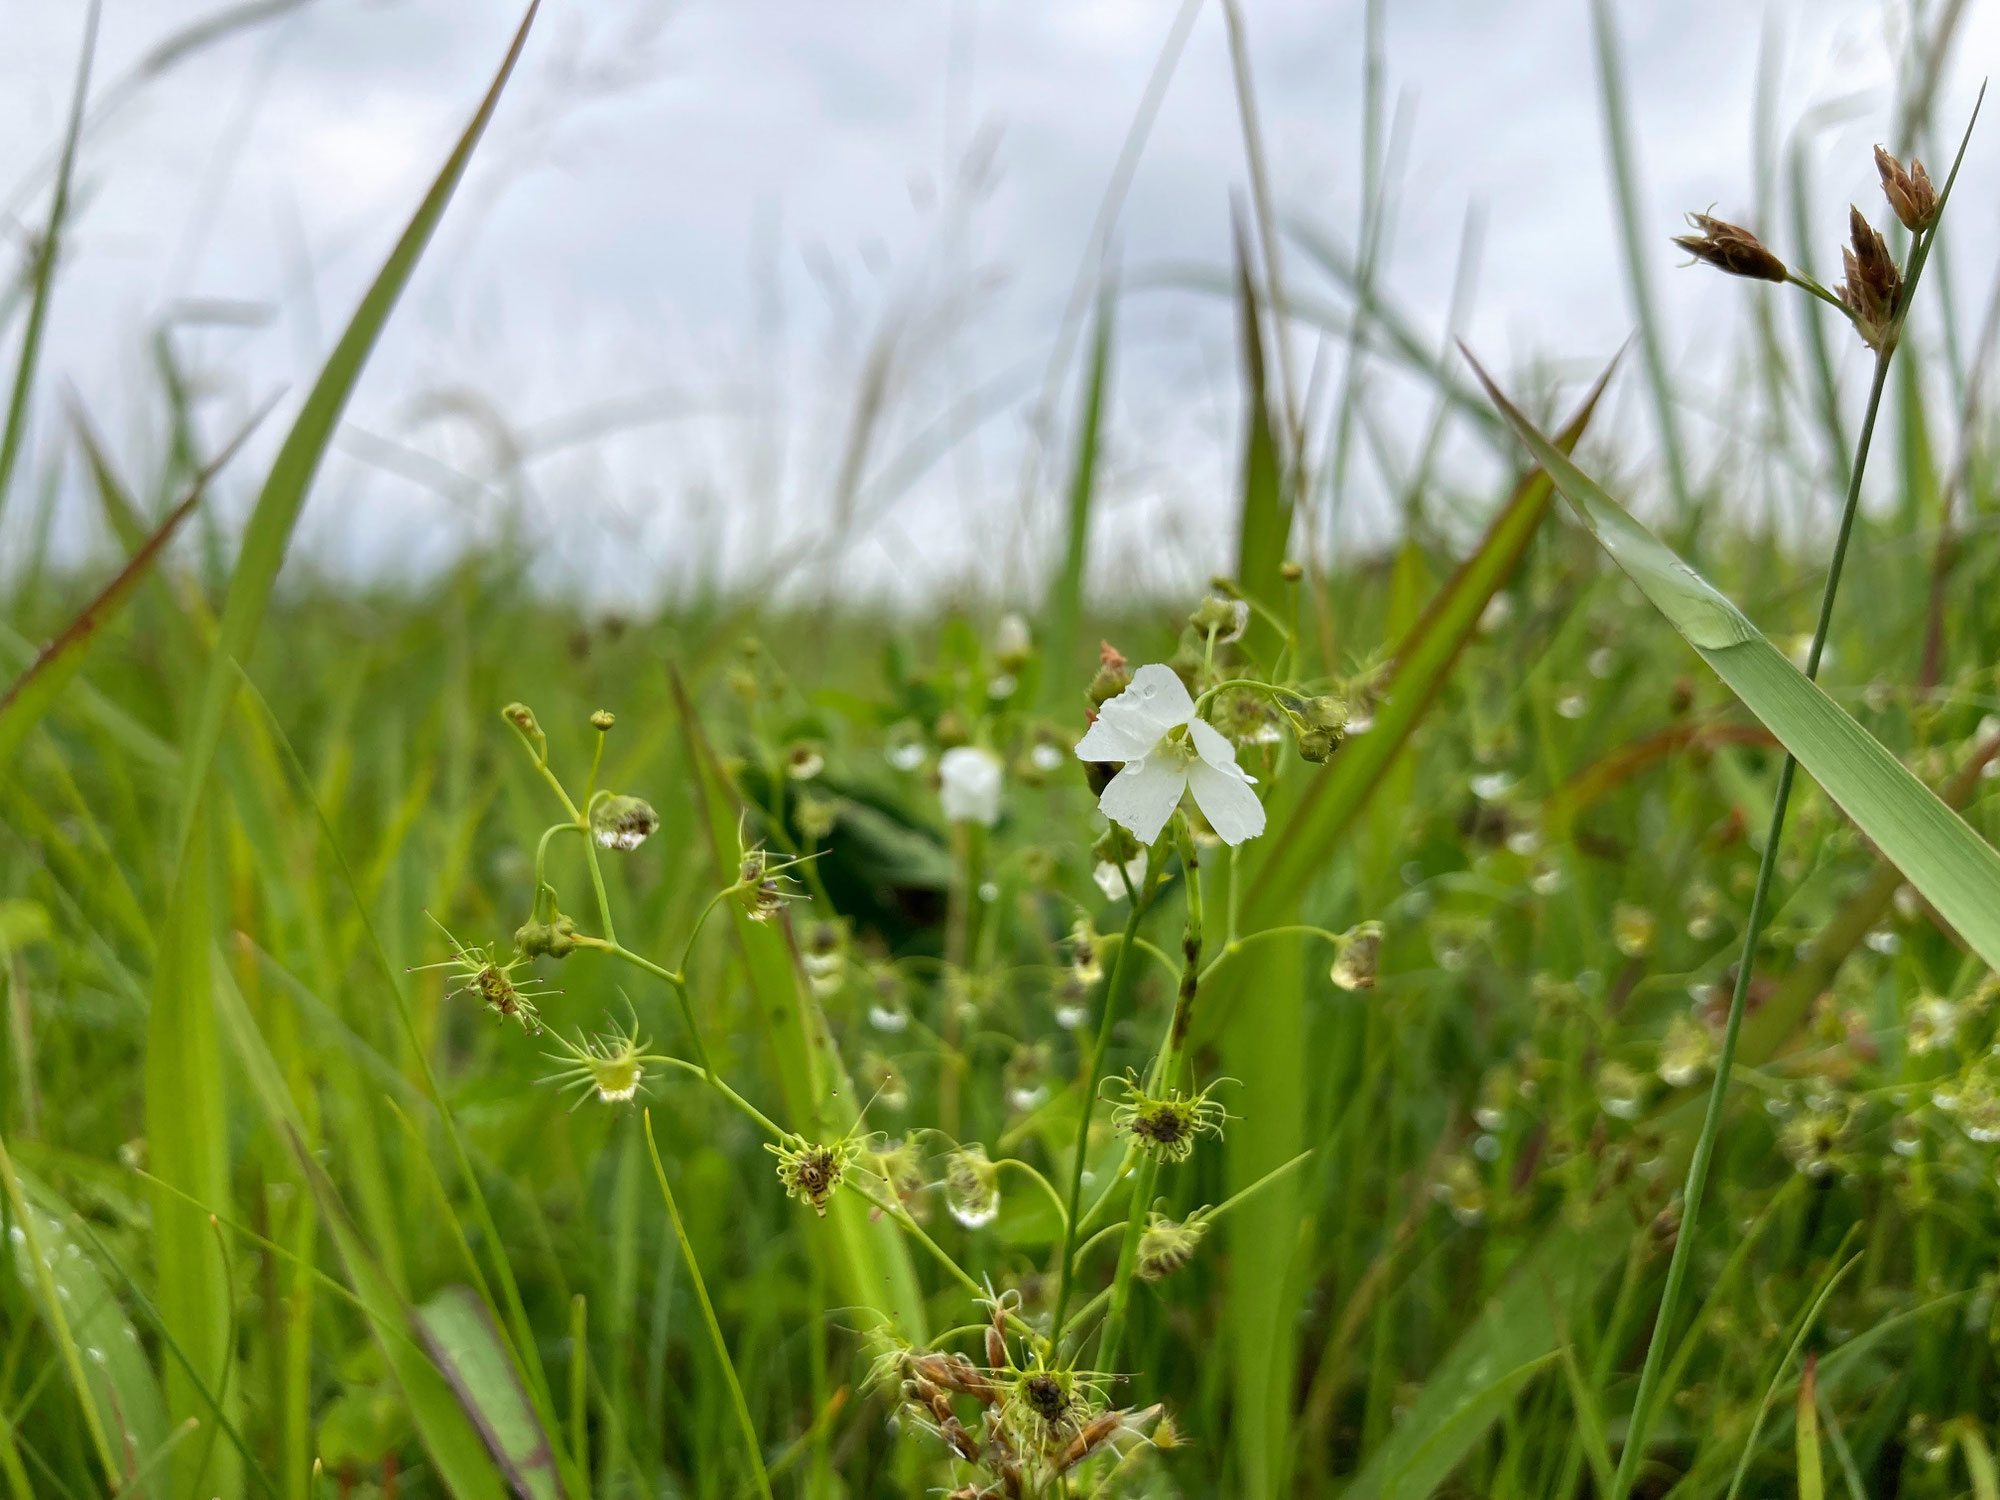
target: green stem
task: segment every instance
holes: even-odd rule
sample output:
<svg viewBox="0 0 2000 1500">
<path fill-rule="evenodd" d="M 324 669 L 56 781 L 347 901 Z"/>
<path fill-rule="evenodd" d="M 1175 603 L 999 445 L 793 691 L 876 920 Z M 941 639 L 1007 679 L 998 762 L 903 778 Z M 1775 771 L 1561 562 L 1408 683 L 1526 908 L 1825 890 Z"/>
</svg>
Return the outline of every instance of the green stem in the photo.
<svg viewBox="0 0 2000 1500">
<path fill-rule="evenodd" d="M 734 1365 L 661 1161 L 651 1126 L 649 1110 L 643 1116 L 645 1133 L 653 1167 L 674 1231 L 683 1261 L 694 1289 L 716 1352 L 743 1436 L 758 1490 L 766 1500 L 772 1500 L 772 1492 L 759 1441 Z"/>
<path fill-rule="evenodd" d="M 1168 1034 L 1155 1060 L 1147 1088 L 1148 1094 L 1165 1098 L 1176 1085 L 1182 1064 L 1185 1042 L 1200 981 L 1203 934 L 1203 903 L 1199 860 L 1185 819 L 1176 815 L 1176 826 L 1185 876 L 1186 912 L 1183 942 L 1184 967 Z M 1097 1358 L 1105 1371 L 1117 1372 L 1139 1246 L 1152 1203 L 1159 1170 L 1159 1158 L 1149 1151 L 1139 1164 Z"/>
<path fill-rule="evenodd" d="M 1731 1001 L 1703 1123 L 1691 1157 L 1683 1197 L 1682 1214 L 1613 1487 L 1613 1500 L 1625 1500 L 1643 1455 L 1656 1399 L 1656 1390 L 1686 1278 L 1710 1166 L 1719 1134 L 1749 988 L 1797 768 L 1797 761 L 1788 753 L 1781 769 L 1749 911 Z M 1817 676 L 1856 515 L 1863 476 L 1896 341 L 1891 340 L 1878 355 L 1839 528 L 1829 565 L 1806 669 L 1808 680 Z M 1920 270 L 1919 248 L 1912 248 L 1912 274 Z"/>
<path fill-rule="evenodd" d="M 1130 908 L 1119 949 L 1105 987 L 1103 1009 L 1086 1080 L 1069 1187 L 1066 1225 L 1060 1257 L 1060 1275 L 1050 1338 L 1051 1347 L 1059 1348 L 1072 1287 L 1083 1178 L 1088 1155 L 1090 1126 L 1112 1033 L 1126 985 L 1130 957 L 1152 891 L 1157 887 L 1159 866 L 1164 843 L 1161 839 L 1149 851 L 1145 893 L 1130 891 Z"/>
<path fill-rule="evenodd" d="M 1206 984 L 1214 973 L 1226 962 L 1254 943 L 1276 937 L 1305 935 L 1318 936 L 1338 945 L 1342 936 L 1311 924 L 1288 924 L 1260 930 L 1240 938 L 1233 938 L 1226 942 L 1222 950 L 1200 974 L 1200 983 Z"/>
</svg>

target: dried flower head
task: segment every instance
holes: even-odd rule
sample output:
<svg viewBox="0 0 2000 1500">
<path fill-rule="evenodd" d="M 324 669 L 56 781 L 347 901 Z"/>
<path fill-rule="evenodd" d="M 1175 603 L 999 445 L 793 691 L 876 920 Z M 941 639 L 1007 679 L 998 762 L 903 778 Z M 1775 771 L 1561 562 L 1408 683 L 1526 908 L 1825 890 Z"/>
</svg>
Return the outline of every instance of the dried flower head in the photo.
<svg viewBox="0 0 2000 1500">
<path fill-rule="evenodd" d="M 799 857 L 773 857 L 762 845 L 746 845 L 741 849 L 738 879 L 728 892 L 745 908 L 750 919 L 759 922 L 767 922 L 790 901 L 800 894 L 797 883 L 787 872 L 805 861 Z"/>
<path fill-rule="evenodd" d="M 474 994 L 501 1020 L 517 1020 L 530 1035 L 542 1031 L 536 1000 L 549 992 L 532 979 L 516 984 L 511 974 L 529 959 L 522 954 L 502 965 L 489 948 L 462 944 L 440 923 L 436 923 L 453 949 L 453 957 L 439 963 L 417 966 L 418 970 L 443 970 L 455 975 L 459 981 L 446 991 L 447 1000 L 461 994 Z"/>
<path fill-rule="evenodd" d="M 1205 1132 L 1221 1137 L 1228 1115 L 1223 1106 L 1208 1096 L 1223 1080 L 1218 1080 L 1191 1097 L 1170 1088 L 1162 1098 L 1147 1095 L 1135 1074 L 1129 1074 L 1106 1081 L 1108 1088 L 1121 1096 L 1112 1113 L 1115 1127 L 1129 1131 L 1142 1149 L 1166 1161 L 1183 1162 L 1192 1157 L 1197 1137 Z"/>
<path fill-rule="evenodd" d="M 1104 1406 L 1093 1379 L 1082 1371 L 1048 1367 L 1039 1360 L 1025 1370 L 1009 1371 L 998 1410 L 1000 1426 L 1021 1450 L 1049 1459 L 1062 1454 Z"/>
<path fill-rule="evenodd" d="M 779 1158 L 777 1173 L 789 1196 L 807 1202 L 819 1217 L 824 1217 L 829 1203 L 845 1176 L 856 1149 L 851 1139 L 845 1137 L 831 1144 L 812 1142 L 797 1137 L 784 1144 L 767 1144 L 766 1148 Z"/>
<path fill-rule="evenodd" d="M 1689 222 L 1700 233 L 1675 237 L 1674 242 L 1702 262 L 1732 275 L 1783 283 L 1789 276 L 1788 267 L 1748 229 L 1703 213 L 1689 213 Z"/>
<path fill-rule="evenodd" d="M 1850 210 L 1851 245 L 1842 249 L 1845 277 L 1840 295 L 1865 343 L 1880 353 L 1892 342 L 1897 301 L 1901 285 L 1900 274 L 1880 234 L 1872 228 L 1857 207 Z"/>
<path fill-rule="evenodd" d="M 1885 195 L 1901 223 L 1912 232 L 1922 232 L 1935 220 L 1939 204 L 1938 196 L 1921 161 L 1912 157 L 1907 169 L 1879 143 L 1873 152 Z"/>
<path fill-rule="evenodd" d="M 1374 988 L 1377 981 L 1383 927 L 1379 921 L 1365 921 L 1342 934 L 1336 939 L 1336 951 L 1329 977 L 1336 986 L 1350 992 Z"/>
</svg>

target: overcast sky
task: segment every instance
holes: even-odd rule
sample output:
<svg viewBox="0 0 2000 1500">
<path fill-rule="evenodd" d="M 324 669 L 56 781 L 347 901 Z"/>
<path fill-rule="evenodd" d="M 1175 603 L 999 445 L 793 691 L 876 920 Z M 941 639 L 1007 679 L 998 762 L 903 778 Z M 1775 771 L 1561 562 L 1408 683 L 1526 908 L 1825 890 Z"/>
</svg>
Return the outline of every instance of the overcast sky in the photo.
<svg viewBox="0 0 2000 1500">
<path fill-rule="evenodd" d="M 1122 143 L 1179 9 L 1178 0 L 549 0 L 491 133 L 366 376 L 308 511 L 299 550 L 330 569 L 418 576 L 517 514 L 553 579 L 588 579 L 607 605 L 724 568 L 739 580 L 794 561 L 788 584 L 913 588 L 969 576 L 1006 588 L 1028 575 L 1051 533 L 1054 487 L 1043 481 L 1020 510 L 1023 436 Z M 37 421 L 39 467 L 59 456 L 61 386 L 75 387 L 135 480 L 157 465 L 162 422 L 149 345 L 162 320 L 200 385 L 210 439 L 276 389 L 292 397 L 222 490 L 223 513 L 241 515 L 282 424 L 479 97 L 518 17 L 510 0 L 311 0 L 197 55 L 149 84 L 87 136 L 78 177 L 84 202 L 55 298 Z M 1386 283 L 1431 338 L 1441 337 L 1468 212 L 1484 221 L 1469 338 L 1505 371 L 1542 361 L 1579 378 L 1619 347 L 1633 327 L 1602 144 L 1587 0 L 1387 0 L 1385 100 L 1398 119 Z M 1236 439 L 1236 353 L 1226 305 L 1190 280 L 1228 266 L 1230 196 L 1248 180 L 1219 0 L 1195 19 L 1117 227 L 1122 297 L 1103 546 L 1123 578 L 1159 580 L 1228 566 L 1227 497 Z M 1761 45 L 1778 39 L 1776 121 L 1786 132 L 1815 108 L 1841 117 L 1812 137 L 1821 198 L 1820 270 L 1834 262 L 1845 200 L 1880 207 L 1866 148 L 1888 134 L 1900 4 L 1869 1 L 1619 0 L 1651 272 L 1674 361 L 1688 372 L 1690 444 L 1725 397 L 1711 350 L 1743 304 L 1666 243 L 1683 208 L 1753 212 L 1752 117 Z M 1363 0 L 1243 0 L 1278 209 L 1355 238 L 1361 186 Z M 85 11 L 79 0 L 0 0 L 0 160 L 33 163 L 58 137 Z M 105 0 L 93 93 L 100 98 L 154 46 L 220 0 Z M 1953 266 L 1969 325 L 1986 295 L 2000 141 L 1989 128 L 1969 159 Z M 2000 35 L 2000 3 L 1970 0 L 1939 117 L 1961 121 Z M 1428 418 L 1424 392 L 1369 368 L 1382 427 L 1412 449 Z M 1618 417 L 1638 454 L 1655 440 L 1634 368 L 1621 383 Z M 1367 535 L 1384 483 L 1368 459 L 1356 464 L 1350 529 Z M 1292 288 L 1338 306 L 1337 287 L 1288 244 Z M 838 563 L 810 542 L 846 511 L 852 544 Z M 877 390 L 879 415 L 857 460 L 847 436 Z M 30 508 L 20 485 L 3 535 L 18 547 Z M 14 192 L 10 211 L 37 223 L 43 198 Z M 1479 457 L 1467 441 L 1451 472 L 1477 477 Z M 942 431 L 966 434 L 925 467 Z"/>
</svg>

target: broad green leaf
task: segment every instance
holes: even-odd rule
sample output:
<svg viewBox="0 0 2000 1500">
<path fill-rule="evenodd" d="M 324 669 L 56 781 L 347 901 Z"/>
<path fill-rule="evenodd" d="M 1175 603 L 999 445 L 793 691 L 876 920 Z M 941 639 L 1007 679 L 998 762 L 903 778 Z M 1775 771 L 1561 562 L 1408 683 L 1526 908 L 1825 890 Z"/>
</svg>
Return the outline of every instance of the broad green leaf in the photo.
<svg viewBox="0 0 2000 1500">
<path fill-rule="evenodd" d="M 530 1500 L 558 1500 L 563 1493 L 547 1437 L 488 1309 L 475 1292 L 461 1284 L 445 1287 L 416 1310 L 416 1321 L 428 1349 L 518 1493 Z"/>
<path fill-rule="evenodd" d="M 2000 967 L 2000 854 L 1770 643 L 1732 603 L 1634 519 L 1518 412 L 1475 364 L 1493 400 L 1605 550 L 1798 762 L 1987 964 Z"/>
<path fill-rule="evenodd" d="M 68 1227 L 75 1211 L 56 1193 L 10 1159 L 0 1145 L 0 1170 L 5 1172 L 10 1221 L 21 1233 L 10 1235 L 12 1269 L 33 1300 L 63 1358 L 78 1399 L 90 1403 L 84 1422 L 103 1457 L 108 1452 L 114 1476 L 121 1477 L 130 1470 L 115 1467 L 118 1455 L 154 1454 L 169 1437 L 165 1406 L 145 1351 L 104 1275 Z M 165 1478 L 157 1473 L 128 1494 L 166 1494 Z"/>
</svg>

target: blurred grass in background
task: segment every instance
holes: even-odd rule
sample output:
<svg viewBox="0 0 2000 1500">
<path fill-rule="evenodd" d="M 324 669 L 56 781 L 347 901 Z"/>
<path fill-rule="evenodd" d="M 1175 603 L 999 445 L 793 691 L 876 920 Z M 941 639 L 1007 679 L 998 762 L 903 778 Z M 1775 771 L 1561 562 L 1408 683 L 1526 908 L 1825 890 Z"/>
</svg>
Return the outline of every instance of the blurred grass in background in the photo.
<svg viewBox="0 0 2000 1500">
<path fill-rule="evenodd" d="M 787 839 L 826 802 L 837 830 L 785 941 L 711 924 L 687 970 L 713 1062 L 768 1112 L 811 1110 L 814 1007 L 858 1088 L 899 1077 L 871 1125 L 934 1120 L 949 1076 L 971 1139 L 1062 1162 L 1088 1043 L 1054 1015 L 1070 901 L 1101 910 L 1086 849 L 1092 800 L 1068 755 L 1098 638 L 1139 662 L 1170 658 L 1192 599 L 1092 601 L 1083 584 L 1116 321 L 1105 299 L 1065 431 L 1069 551 L 1051 563 L 1037 658 L 1005 694 L 1062 764 L 1018 763 L 987 858 L 994 885 L 977 1032 L 950 1061 L 923 1031 L 879 1025 L 878 965 L 943 954 L 955 856 L 924 758 L 944 712 L 990 699 L 998 598 L 911 616 L 718 592 L 624 619 L 532 588 L 529 557 L 498 545 L 416 591 L 275 581 L 319 459 L 484 120 L 467 133 L 302 407 L 236 554 L 148 543 L 201 512 L 205 455 L 176 440 L 160 473 L 122 477 L 77 409 L 74 440 L 126 569 L 8 558 L 0 731 L 0 1136 L 12 1275 L 0 1276 L 0 1470 L 14 1495 L 159 1494 L 740 1494 L 748 1481 L 739 1434 L 632 1109 L 562 1107 L 538 1049 L 417 968 L 445 955 L 429 914 L 469 941 L 502 945 L 532 905 L 532 848 L 550 813 L 497 710 L 531 702 L 567 776 L 590 764 L 593 710 L 615 711 L 602 783 L 649 797 L 663 826 L 608 875 L 625 941 L 664 952 L 734 873 L 735 791 Z M 1184 1272 L 1134 1298 L 1131 1403 L 1165 1401 L 1183 1438 L 1120 1493 L 1602 1496 L 1631 1405 L 1779 760 L 1774 744 L 1530 476 L 1503 485 L 1470 529 L 1416 461 L 1400 540 L 1371 558 L 1316 551 L 1348 446 L 1370 439 L 1354 392 L 1316 386 L 1277 327 L 1324 303 L 1352 346 L 1431 381 L 1437 416 L 1511 449 L 1447 356 L 1380 293 L 1373 217 L 1353 239 L 1280 223 L 1265 185 L 1244 67 L 1253 182 L 1226 291 L 1245 330 L 1242 491 L 1212 564 L 1260 599 L 1292 599 L 1312 677 L 1391 662 L 1372 716 L 1324 770 L 1273 761 L 1272 826 L 1244 871 L 1243 926 L 1384 924 L 1375 988 L 1337 986 L 1321 949 L 1250 945 L 1204 1003 L 1198 1071 L 1236 1077 L 1229 1139 L 1171 1182 L 1173 1211 L 1219 1201 L 1304 1148 L 1308 1165 L 1232 1217 Z M 1993 1489 L 2000 1013 L 1983 968 L 1810 784 L 1796 801 L 1692 1282 L 1699 1311 L 1675 1351 L 1639 1494 L 1722 1495 L 1747 1455 L 1750 1493 L 1946 1496 Z M 1825 675 L 1832 694 L 1989 838 L 2000 707 L 1994 474 L 1984 385 L 1993 329 L 1949 303 L 1912 324 L 1879 463 L 1892 503 L 1862 518 Z M 863 1375 L 853 1265 L 876 1253 L 934 1329 L 978 1318 L 929 1262 L 899 1268 L 886 1226 L 822 1224 L 784 1197 L 758 1136 L 690 1079 L 653 1082 L 652 1125 L 778 1492 L 907 1494 L 952 1483 L 935 1447 L 891 1434 Z M 1783 471 L 1837 494 L 1847 458 L 1822 312 L 1792 323 L 1760 300 L 1739 332 L 1744 416 L 1712 462 L 1668 439 L 1681 399 L 1645 318 L 1635 360 L 1664 426 L 1661 534 L 1782 644 L 1811 628 L 1823 539 L 1745 520 L 1744 491 Z M 0 497 L 25 502 L 18 432 L 56 406 L 32 332 L 59 283 L 67 167 L 10 308 L 17 356 Z M 680 1037 L 672 995 L 584 952 L 551 969 L 550 1024 Z M 931 1231 L 1039 1300 L 1055 1224 L 1013 1181 L 991 1226 Z M 1928 101 L 1961 7 L 1916 12 L 1898 148 L 1928 145 Z M 1174 1002 L 1170 970 L 1146 967 L 1113 1067 L 1139 1062 Z M 797 973 L 798 945 L 838 914 L 857 961 L 822 994 Z M 1616 26 L 1595 7 L 1608 128 L 1622 134 Z M 1786 186 L 1814 239 L 1824 219 L 1794 154 Z M 825 767 L 788 793 L 775 762 L 802 743 Z M 1171 895 L 1147 931 L 1170 949 L 1181 917 Z M 556 882 L 584 889 L 577 851 L 556 845 Z M 1632 231 L 1635 296 L 1660 255 Z M 1382 209 L 1379 90 L 1369 168 Z"/>
</svg>

